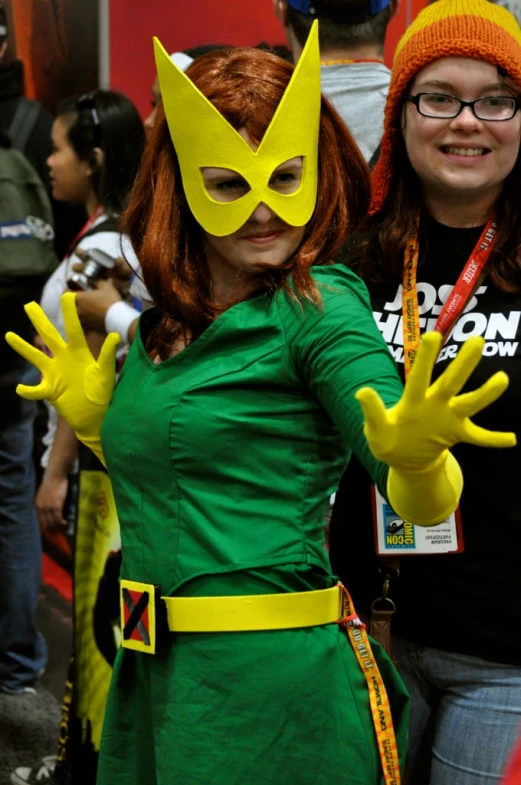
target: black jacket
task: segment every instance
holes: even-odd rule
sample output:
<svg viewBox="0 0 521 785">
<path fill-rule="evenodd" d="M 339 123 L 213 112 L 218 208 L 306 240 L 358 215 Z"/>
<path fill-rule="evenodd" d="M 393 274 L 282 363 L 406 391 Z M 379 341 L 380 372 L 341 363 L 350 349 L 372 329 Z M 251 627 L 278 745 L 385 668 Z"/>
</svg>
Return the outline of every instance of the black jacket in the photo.
<svg viewBox="0 0 521 785">
<path fill-rule="evenodd" d="M 38 174 L 48 191 L 50 187 L 49 172 L 46 161 L 52 150 L 51 133 L 53 121 L 52 115 L 41 105 L 40 111 L 33 129 L 23 152 Z M 6 133 L 13 119 L 19 100 L 23 95 L 23 73 L 21 61 L 15 61 L 8 65 L 0 66 L 0 129 Z"/>
</svg>

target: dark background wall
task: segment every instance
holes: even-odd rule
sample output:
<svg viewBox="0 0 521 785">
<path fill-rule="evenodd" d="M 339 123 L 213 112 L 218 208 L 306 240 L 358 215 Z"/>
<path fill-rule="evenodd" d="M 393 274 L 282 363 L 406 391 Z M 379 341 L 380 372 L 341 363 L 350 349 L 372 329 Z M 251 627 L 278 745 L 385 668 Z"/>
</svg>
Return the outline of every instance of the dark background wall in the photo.
<svg viewBox="0 0 521 785">
<path fill-rule="evenodd" d="M 98 0 L 2 0 L 8 13 L 10 29 L 9 56 L 21 59 L 24 64 L 25 86 L 27 97 L 36 97 L 52 111 L 62 98 L 94 89 L 98 83 Z"/>
</svg>

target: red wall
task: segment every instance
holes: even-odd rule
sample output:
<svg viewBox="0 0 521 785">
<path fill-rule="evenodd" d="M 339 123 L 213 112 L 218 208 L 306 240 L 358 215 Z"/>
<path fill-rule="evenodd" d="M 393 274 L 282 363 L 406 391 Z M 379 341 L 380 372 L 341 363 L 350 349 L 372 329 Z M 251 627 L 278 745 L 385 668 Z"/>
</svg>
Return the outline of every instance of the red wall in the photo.
<svg viewBox="0 0 521 785">
<path fill-rule="evenodd" d="M 254 45 L 262 41 L 272 44 L 284 42 L 284 33 L 274 15 L 272 0 L 190 0 L 186 5 L 177 0 L 148 0 L 144 2 L 130 2 L 126 0 L 110 0 L 110 64 L 111 86 L 127 94 L 137 105 L 144 116 L 148 113 L 150 104 L 150 87 L 155 75 L 151 39 L 156 34 L 169 52 L 205 43 L 225 43 L 237 45 Z M 390 27 L 386 49 L 386 61 L 390 63 L 395 46 L 407 23 L 426 4 L 426 0 L 401 0 L 398 12 Z M 180 5 L 186 6 L 180 13 Z"/>
<path fill-rule="evenodd" d="M 148 113 L 150 104 L 150 86 L 155 76 L 152 45 L 152 38 L 155 34 L 170 52 L 205 43 L 224 43 L 236 45 L 254 45 L 263 41 L 271 44 L 284 41 L 284 34 L 274 14 L 271 0 L 190 0 L 185 4 L 177 0 L 149 0 L 145 3 L 131 3 L 127 0 L 110 0 L 110 64 L 111 86 L 127 94 L 143 113 Z M 178 11 L 183 4 L 184 10 Z"/>
</svg>

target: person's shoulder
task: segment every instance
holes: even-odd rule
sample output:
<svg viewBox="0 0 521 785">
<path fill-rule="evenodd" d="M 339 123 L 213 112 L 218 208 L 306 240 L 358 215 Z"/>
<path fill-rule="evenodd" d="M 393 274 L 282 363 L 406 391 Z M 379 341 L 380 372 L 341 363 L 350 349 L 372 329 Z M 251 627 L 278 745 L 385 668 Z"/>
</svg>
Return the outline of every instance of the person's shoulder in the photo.
<svg viewBox="0 0 521 785">
<path fill-rule="evenodd" d="M 318 296 L 307 297 L 297 292 L 291 277 L 288 280 L 289 286 L 278 290 L 275 299 L 282 308 L 289 307 L 292 311 L 296 310 L 305 312 L 311 309 L 321 312 L 336 300 L 355 297 L 365 303 L 368 299 L 367 288 L 359 276 L 351 269 L 342 262 L 332 264 L 312 266 L 309 271 L 311 280 L 315 287 Z"/>
<path fill-rule="evenodd" d="M 303 328 L 307 331 L 320 322 L 326 330 L 333 323 L 352 319 L 356 314 L 360 315 L 370 313 L 370 304 L 368 292 L 363 282 L 353 271 L 341 264 L 312 267 L 310 271 L 311 278 L 316 287 L 319 298 L 307 299 L 298 293 L 280 289 L 275 299 L 281 323 L 287 339 L 291 340 L 301 333 Z"/>
<path fill-rule="evenodd" d="M 360 100 L 369 96 L 373 93 L 388 89 L 391 77 L 391 71 L 384 63 L 370 62 L 361 62 L 357 63 L 325 65 L 321 66 L 321 84 L 323 92 L 332 91 L 338 95 L 358 95 Z"/>
<path fill-rule="evenodd" d="M 0 155 L 2 178 L 7 179 L 23 177 L 24 180 L 32 181 L 38 177 L 34 167 L 23 153 L 13 147 L 3 146 L 0 145 Z"/>
<path fill-rule="evenodd" d="M 334 264 L 322 266 L 315 266 L 311 268 L 311 276 L 317 287 L 323 303 L 325 304 L 339 297 L 344 297 L 350 294 L 365 303 L 368 301 L 368 294 L 366 286 L 358 275 L 351 269 L 343 263 L 339 262 Z"/>
<path fill-rule="evenodd" d="M 122 256 L 122 247 L 128 245 L 128 237 L 119 231 L 116 225 L 109 225 L 107 217 L 101 217 L 84 236 L 78 240 L 77 247 L 84 249 L 96 248 L 104 251 L 112 256 Z"/>
</svg>

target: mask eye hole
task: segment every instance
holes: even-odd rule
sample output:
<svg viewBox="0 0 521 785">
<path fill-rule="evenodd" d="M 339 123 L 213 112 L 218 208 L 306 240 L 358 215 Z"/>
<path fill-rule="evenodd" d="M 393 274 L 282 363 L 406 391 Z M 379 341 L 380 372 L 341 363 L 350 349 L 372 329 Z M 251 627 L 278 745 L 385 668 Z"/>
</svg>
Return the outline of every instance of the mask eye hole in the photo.
<svg viewBox="0 0 521 785">
<path fill-rule="evenodd" d="M 222 202 L 233 202 L 241 198 L 251 190 L 247 181 L 238 173 L 232 170 L 214 167 L 203 167 L 201 170 L 204 184 L 208 193 L 215 201 Z"/>
<path fill-rule="evenodd" d="M 269 188 L 274 191 L 281 194 L 292 194 L 296 192 L 300 186 L 303 178 L 304 164 L 304 158 L 300 156 L 288 160 L 277 167 L 271 175 L 269 183 Z"/>
</svg>

